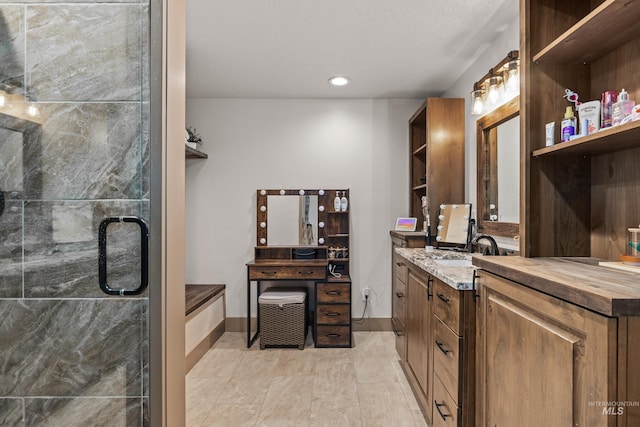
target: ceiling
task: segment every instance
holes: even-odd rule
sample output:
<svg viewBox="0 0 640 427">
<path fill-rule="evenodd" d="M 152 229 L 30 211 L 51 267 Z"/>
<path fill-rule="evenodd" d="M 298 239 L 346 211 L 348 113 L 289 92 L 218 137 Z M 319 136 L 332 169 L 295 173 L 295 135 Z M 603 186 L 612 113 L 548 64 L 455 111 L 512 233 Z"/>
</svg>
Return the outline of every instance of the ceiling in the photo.
<svg viewBox="0 0 640 427">
<path fill-rule="evenodd" d="M 187 0 L 187 98 L 421 98 L 440 95 L 453 84 L 488 46 L 495 36 L 517 17 L 519 0 L 191 0 Z M 326 82 L 333 75 L 347 75 L 352 83 L 345 87 L 333 87 Z"/>
</svg>

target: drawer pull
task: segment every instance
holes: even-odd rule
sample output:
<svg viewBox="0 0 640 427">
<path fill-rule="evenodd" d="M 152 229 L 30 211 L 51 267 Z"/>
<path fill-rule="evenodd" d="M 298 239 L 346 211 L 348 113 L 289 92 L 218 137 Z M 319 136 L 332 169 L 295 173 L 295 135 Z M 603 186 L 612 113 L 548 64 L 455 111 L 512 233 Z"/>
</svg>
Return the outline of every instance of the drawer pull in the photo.
<svg viewBox="0 0 640 427">
<path fill-rule="evenodd" d="M 314 271 L 299 271 L 298 273 L 302 275 L 310 275 L 314 274 Z"/>
<path fill-rule="evenodd" d="M 272 276 L 277 274 L 277 272 L 271 271 L 262 271 L 260 272 L 264 275 Z"/>
<path fill-rule="evenodd" d="M 327 313 L 324 315 L 332 317 L 339 316 L 340 316 L 340 313 L 336 313 L 330 312 L 332 313 Z"/>
<path fill-rule="evenodd" d="M 443 294 L 439 293 L 437 293 L 438 298 L 442 301 L 447 304 L 449 304 L 450 300 L 451 299 L 446 298 Z"/>
<path fill-rule="evenodd" d="M 398 298 L 403 298 L 405 296 L 404 293 L 400 292 L 397 292 L 396 295 Z"/>
<path fill-rule="evenodd" d="M 325 335 L 328 337 L 334 338 L 341 337 L 341 334 L 330 333 Z"/>
<path fill-rule="evenodd" d="M 395 335 L 399 337 L 402 336 L 404 336 L 404 333 L 400 331 L 394 330 Z"/>
<path fill-rule="evenodd" d="M 398 267 L 402 267 L 406 265 L 405 264 L 404 262 L 396 262 L 396 264 Z"/>
<path fill-rule="evenodd" d="M 328 295 L 341 295 L 341 292 L 339 291 L 325 291 L 325 294 Z"/>
<path fill-rule="evenodd" d="M 435 343 L 440 350 L 440 351 L 446 355 L 450 352 L 450 350 L 446 350 L 444 347 L 443 343 L 442 343 L 437 340 L 435 340 Z"/>
<path fill-rule="evenodd" d="M 439 414 L 442 418 L 442 419 L 446 421 L 446 418 L 452 416 L 449 414 L 444 414 L 440 408 L 442 406 L 446 406 L 445 403 L 439 403 L 435 400 L 434 399 L 434 403 Z"/>
</svg>

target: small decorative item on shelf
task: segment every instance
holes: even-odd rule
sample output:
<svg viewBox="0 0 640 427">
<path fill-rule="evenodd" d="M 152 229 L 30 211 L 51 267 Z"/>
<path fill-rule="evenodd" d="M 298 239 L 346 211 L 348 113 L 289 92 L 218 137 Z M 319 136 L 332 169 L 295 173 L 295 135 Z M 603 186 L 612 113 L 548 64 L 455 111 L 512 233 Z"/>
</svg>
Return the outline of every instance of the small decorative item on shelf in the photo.
<svg viewBox="0 0 640 427">
<path fill-rule="evenodd" d="M 187 127 L 186 130 L 186 145 L 187 145 L 191 148 L 196 149 L 198 148 L 198 144 L 202 144 L 202 140 L 199 134 L 197 134 L 196 129 L 193 127 Z"/>
</svg>

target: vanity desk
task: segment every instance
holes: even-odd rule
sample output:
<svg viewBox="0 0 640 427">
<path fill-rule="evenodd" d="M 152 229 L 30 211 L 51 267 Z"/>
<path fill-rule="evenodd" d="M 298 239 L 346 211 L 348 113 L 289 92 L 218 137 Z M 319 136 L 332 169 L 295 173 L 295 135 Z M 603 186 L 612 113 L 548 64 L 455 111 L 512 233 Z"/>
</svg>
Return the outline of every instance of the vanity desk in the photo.
<svg viewBox="0 0 640 427">
<path fill-rule="evenodd" d="M 257 325 L 257 329 L 253 337 L 251 331 L 252 283 L 256 283 L 257 288 L 256 297 L 256 306 L 258 310 L 257 298 L 261 292 L 261 281 L 326 281 L 328 261 L 326 255 L 326 247 L 255 247 L 255 259 L 247 264 L 247 347 L 251 347 L 259 335 L 259 321 Z M 295 259 L 293 254 L 303 250 L 305 254 L 313 251 L 318 258 L 308 259 Z"/>
<path fill-rule="evenodd" d="M 333 207 L 336 194 L 349 200 L 349 189 L 341 190 L 257 190 L 257 245 L 254 251 L 254 259 L 247 264 L 247 347 L 251 347 L 260 334 L 258 298 L 263 289 L 263 282 L 273 282 L 278 285 L 312 281 L 313 286 L 309 296 L 309 312 L 313 313 L 312 333 L 315 347 L 352 347 L 351 298 L 351 280 L 349 265 L 349 208 Z M 252 308 L 254 300 L 257 308 L 257 316 L 252 318 Z"/>
</svg>

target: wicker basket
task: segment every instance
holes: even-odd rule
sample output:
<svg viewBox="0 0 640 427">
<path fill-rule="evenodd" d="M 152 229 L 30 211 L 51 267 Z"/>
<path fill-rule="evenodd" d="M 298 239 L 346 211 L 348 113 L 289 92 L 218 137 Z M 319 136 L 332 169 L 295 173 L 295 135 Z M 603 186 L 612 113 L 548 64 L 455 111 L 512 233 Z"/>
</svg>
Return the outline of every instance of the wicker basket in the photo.
<svg viewBox="0 0 640 427">
<path fill-rule="evenodd" d="M 307 320 L 306 299 L 306 289 L 304 299 L 302 302 L 280 304 L 276 303 L 265 303 L 261 301 L 259 305 L 260 313 L 260 349 L 264 349 L 267 347 L 296 347 L 301 350 L 304 349 L 308 326 Z M 269 292 L 278 292 L 274 291 L 269 290 Z"/>
</svg>

